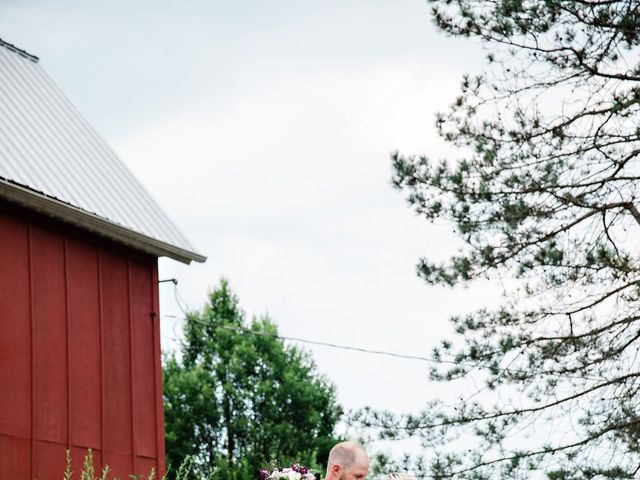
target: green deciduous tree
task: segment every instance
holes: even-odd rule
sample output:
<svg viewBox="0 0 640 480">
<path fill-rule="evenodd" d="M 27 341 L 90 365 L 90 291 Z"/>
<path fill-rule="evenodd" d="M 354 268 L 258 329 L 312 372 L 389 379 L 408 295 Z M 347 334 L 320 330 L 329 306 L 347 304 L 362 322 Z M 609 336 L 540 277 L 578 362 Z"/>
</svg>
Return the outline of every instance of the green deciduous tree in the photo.
<svg viewBox="0 0 640 480">
<path fill-rule="evenodd" d="M 168 462 L 177 466 L 187 454 L 195 457 L 194 466 L 203 475 L 215 474 L 214 478 L 256 479 L 259 469 L 274 461 L 286 464 L 296 461 L 312 466 L 321 466 L 334 442 L 333 431 L 341 413 L 332 384 L 317 372 L 314 362 L 307 353 L 278 339 L 276 326 L 266 317 L 247 320 L 225 280 L 210 294 L 209 301 L 202 311 L 189 313 L 186 318 L 185 337 L 179 356 L 171 355 L 164 360 L 164 394 Z"/>
<path fill-rule="evenodd" d="M 433 369 L 432 379 L 449 383 L 472 375 L 484 379 L 487 389 L 473 399 L 450 407 L 434 401 L 421 414 L 399 417 L 383 412 L 360 411 L 359 420 L 383 427 L 383 436 L 419 436 L 432 453 L 420 472 L 440 478 L 632 478 L 640 473 L 640 270 L 638 193 L 640 140 L 640 3 L 636 0 L 431 0 L 435 25 L 450 35 L 476 39 L 486 47 L 488 66 L 483 74 L 463 78 L 461 93 L 448 112 L 438 115 L 436 125 L 443 138 L 461 148 L 463 159 L 455 162 L 395 154 L 393 184 L 405 194 L 416 213 L 430 221 L 444 219 L 454 224 L 463 244 L 460 253 L 443 264 L 424 259 L 418 264 L 418 274 L 431 284 L 455 285 L 481 279 L 502 278 L 508 292 L 503 307 L 453 319 L 458 336 L 435 350 L 436 358 L 455 360 L 457 366 Z"/>
</svg>

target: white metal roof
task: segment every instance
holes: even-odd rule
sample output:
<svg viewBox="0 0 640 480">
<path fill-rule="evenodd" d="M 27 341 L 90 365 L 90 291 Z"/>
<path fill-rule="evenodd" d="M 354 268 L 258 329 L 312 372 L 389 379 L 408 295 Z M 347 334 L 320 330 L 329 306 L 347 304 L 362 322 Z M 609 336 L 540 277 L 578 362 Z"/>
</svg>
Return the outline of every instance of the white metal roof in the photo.
<svg viewBox="0 0 640 480">
<path fill-rule="evenodd" d="M 0 197 L 34 208 L 47 214 L 157 256 L 167 256 L 186 263 L 206 260 L 191 245 L 106 143 L 85 120 L 40 66 L 37 58 L 0 39 Z"/>
</svg>

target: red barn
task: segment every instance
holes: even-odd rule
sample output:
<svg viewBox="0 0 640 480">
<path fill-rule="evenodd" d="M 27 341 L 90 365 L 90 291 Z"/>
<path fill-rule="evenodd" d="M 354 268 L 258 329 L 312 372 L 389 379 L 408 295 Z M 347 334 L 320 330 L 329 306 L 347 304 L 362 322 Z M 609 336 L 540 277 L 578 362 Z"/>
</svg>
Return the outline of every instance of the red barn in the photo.
<svg viewBox="0 0 640 480">
<path fill-rule="evenodd" d="M 52 480 L 62 478 L 66 449 L 72 450 L 77 477 L 84 454 L 91 448 L 99 465 L 109 464 L 114 477 L 148 473 L 151 467 L 164 471 L 164 434 L 159 331 L 157 258 L 164 255 L 183 262 L 204 261 L 101 138 L 92 129 L 41 68 L 36 57 L 0 40 L 0 480 Z"/>
</svg>

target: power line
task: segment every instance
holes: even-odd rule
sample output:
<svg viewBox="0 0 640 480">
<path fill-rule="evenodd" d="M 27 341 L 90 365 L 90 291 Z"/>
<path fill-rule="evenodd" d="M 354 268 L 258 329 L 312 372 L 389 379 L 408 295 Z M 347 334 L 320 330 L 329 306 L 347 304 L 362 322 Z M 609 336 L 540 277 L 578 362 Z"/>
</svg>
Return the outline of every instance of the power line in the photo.
<svg viewBox="0 0 640 480">
<path fill-rule="evenodd" d="M 201 322 L 193 318 L 190 320 L 205 326 L 215 326 L 215 327 L 254 335 L 307 344 L 321 346 L 350 351 L 354 351 L 362 353 L 372 354 L 412 360 L 416 360 L 433 363 L 444 363 L 458 365 L 463 365 L 454 361 L 440 360 L 428 357 L 415 355 L 404 354 L 386 351 L 368 349 L 360 347 L 337 344 L 329 342 L 272 334 L 256 331 L 240 326 L 225 325 L 217 323 L 211 323 Z M 163 315 L 166 317 L 186 321 L 186 318 L 173 315 Z"/>
<path fill-rule="evenodd" d="M 305 339 L 303 338 L 286 336 L 256 331 L 240 326 L 226 325 L 212 322 L 208 323 L 192 318 L 188 320 L 204 326 L 213 326 L 217 328 L 259 336 L 319 346 L 323 346 L 336 349 L 403 359 L 420 361 L 435 364 L 447 364 L 469 368 L 478 369 L 479 365 L 471 363 L 459 362 L 453 360 L 439 359 L 424 356 L 404 354 L 393 352 L 369 349 L 360 347 L 337 344 L 329 342 Z M 585 380 L 600 380 L 602 379 L 588 376 L 581 376 L 558 373 L 542 373 L 545 375 L 570 379 Z M 507 374 L 517 374 L 530 373 L 529 370 L 506 368 L 502 370 L 502 375 Z M 173 315 L 164 315 L 164 317 L 171 318 L 183 321 L 187 321 L 186 317 L 180 317 Z"/>
<path fill-rule="evenodd" d="M 256 331 L 240 326 L 234 326 L 217 323 L 211 323 L 203 322 L 193 317 L 189 320 L 204 326 L 215 326 L 215 327 L 249 334 L 312 345 L 321 346 L 342 350 L 408 360 L 419 361 L 434 364 L 444 364 L 475 369 L 481 368 L 478 364 L 455 361 L 438 358 L 392 352 L 347 345 L 338 344 L 324 341 L 313 340 L 297 337 L 293 337 Z M 176 303 L 185 317 L 180 317 L 173 315 L 164 315 L 164 317 L 172 318 L 183 321 L 187 321 L 186 317 L 188 314 L 184 305 L 184 300 L 179 292 L 177 285 L 178 281 L 174 281 L 174 294 Z M 601 378 L 549 372 L 540 374 L 553 377 L 577 380 L 591 380 L 598 381 L 603 379 Z M 511 374 L 529 374 L 530 371 L 522 369 L 504 368 L 500 375 Z"/>
<path fill-rule="evenodd" d="M 346 345 L 330 342 L 276 334 L 253 330 L 240 325 L 227 325 L 213 321 L 203 321 L 196 317 L 188 314 L 183 307 L 185 302 L 174 283 L 176 303 L 185 316 L 165 315 L 163 317 L 179 320 L 183 322 L 193 322 L 203 326 L 218 328 L 254 336 L 258 336 L 299 343 L 367 354 L 407 360 L 418 361 L 434 364 L 445 364 L 474 369 L 482 369 L 481 365 L 431 357 L 364 348 L 351 345 Z M 384 429 L 389 426 L 383 422 L 367 421 L 352 418 L 344 420 L 347 424 L 353 426 L 357 424 L 370 428 Z M 587 380 L 597 381 L 603 379 L 586 376 L 569 375 L 549 372 L 541 375 L 568 379 Z M 414 433 L 436 427 L 438 425 L 425 425 L 407 426 L 395 425 L 402 431 Z M 508 366 L 499 373 L 499 377 L 509 374 L 531 374 L 526 370 L 510 368 Z M 465 404 L 475 396 L 491 387 L 486 386 L 477 390 L 466 398 L 460 398 L 461 402 Z M 425 479 L 438 477 L 424 476 Z M 516 362 L 514 357 L 509 364 Z M 454 405 L 447 408 L 455 408 Z"/>
<path fill-rule="evenodd" d="M 276 338 L 281 340 L 326 347 L 344 350 L 403 359 L 414 360 L 432 363 L 459 365 L 463 365 L 454 361 L 441 360 L 423 356 L 368 349 L 360 347 L 337 344 L 330 342 L 320 341 L 280 335 L 269 334 L 262 332 L 258 332 L 239 326 L 231 326 L 219 324 L 214 324 L 219 328 L 223 328 L 229 330 L 235 330 L 254 335 Z M 184 300 L 178 289 L 178 281 L 172 278 L 164 281 L 171 281 L 174 286 L 174 298 L 178 307 L 185 317 L 178 317 L 174 315 L 163 315 L 166 317 L 186 321 L 187 314 Z M 192 318 L 191 320 L 205 326 L 211 325 Z"/>
</svg>

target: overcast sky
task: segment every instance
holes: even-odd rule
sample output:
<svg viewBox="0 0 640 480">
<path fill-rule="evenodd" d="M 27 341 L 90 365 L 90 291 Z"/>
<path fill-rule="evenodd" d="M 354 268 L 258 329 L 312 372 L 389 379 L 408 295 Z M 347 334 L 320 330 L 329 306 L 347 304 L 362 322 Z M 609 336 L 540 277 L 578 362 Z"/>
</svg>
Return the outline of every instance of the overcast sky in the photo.
<svg viewBox="0 0 640 480">
<path fill-rule="evenodd" d="M 431 25 L 428 6 L 423 0 L 227 1 L 126 1 L 90 2 L 0 1 L 0 38 L 39 56 L 43 67 L 118 154 L 208 261 L 188 266 L 164 259 L 160 263 L 160 278 L 178 278 L 180 293 L 190 308 L 199 308 L 222 275 L 229 279 L 248 315 L 270 313 L 283 335 L 416 355 L 429 355 L 431 347 L 449 331 L 447 317 L 495 301 L 494 286 L 454 290 L 429 287 L 416 277 L 415 264 L 421 255 L 443 258 L 457 249 L 449 225 L 430 226 L 411 212 L 400 194 L 391 188 L 389 154 L 393 151 L 455 157 L 435 134 L 434 115 L 454 100 L 462 73 L 480 71 L 484 54 L 475 44 L 445 37 Z M 311 350 L 321 370 L 337 385 L 339 400 L 347 409 L 367 405 L 402 412 L 418 410 L 428 398 L 456 395 L 441 386 L 427 383 L 427 364 L 314 346 Z M 181 327 L 166 315 L 181 316 L 170 284 L 160 285 L 164 347 L 170 348 Z"/>
</svg>

